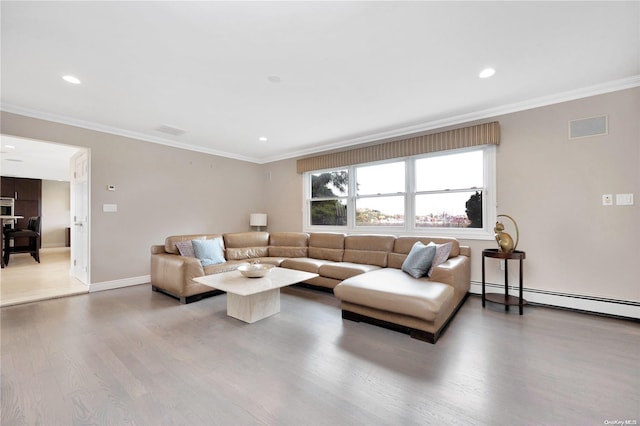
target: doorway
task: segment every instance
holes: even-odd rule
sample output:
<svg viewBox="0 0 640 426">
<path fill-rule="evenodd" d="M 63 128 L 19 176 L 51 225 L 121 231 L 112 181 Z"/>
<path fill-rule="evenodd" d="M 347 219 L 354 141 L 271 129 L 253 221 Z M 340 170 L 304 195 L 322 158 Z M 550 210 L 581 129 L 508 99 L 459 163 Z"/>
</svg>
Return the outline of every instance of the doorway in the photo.
<svg viewBox="0 0 640 426">
<path fill-rule="evenodd" d="M 43 243 L 40 253 L 40 263 L 36 263 L 28 254 L 11 256 L 10 263 L 7 267 L 2 269 L 0 280 L 0 307 L 88 292 L 90 281 L 89 231 L 90 173 L 90 153 L 87 148 L 33 140 L 4 135 L 0 135 L 2 174 L 41 180 L 49 185 L 43 185 L 41 232 Z M 54 198 L 57 204 L 64 203 L 63 212 L 58 206 L 53 214 L 52 208 L 44 208 L 48 196 L 50 207 Z M 45 194 L 46 188 L 58 188 L 66 186 L 66 196 L 58 192 Z M 76 232 L 74 216 L 81 218 L 81 232 Z M 81 211 L 82 215 L 74 214 Z"/>
</svg>

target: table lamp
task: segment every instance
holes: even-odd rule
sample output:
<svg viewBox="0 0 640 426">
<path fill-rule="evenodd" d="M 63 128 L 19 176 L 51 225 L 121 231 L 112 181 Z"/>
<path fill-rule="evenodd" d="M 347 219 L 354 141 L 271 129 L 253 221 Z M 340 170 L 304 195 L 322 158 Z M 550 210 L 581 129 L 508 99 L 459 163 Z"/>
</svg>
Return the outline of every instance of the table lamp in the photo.
<svg viewBox="0 0 640 426">
<path fill-rule="evenodd" d="M 251 214 L 250 215 L 250 226 L 252 227 L 256 227 L 258 231 L 262 230 L 259 228 L 263 227 L 267 227 L 267 214 L 261 213 L 253 213 Z"/>
</svg>

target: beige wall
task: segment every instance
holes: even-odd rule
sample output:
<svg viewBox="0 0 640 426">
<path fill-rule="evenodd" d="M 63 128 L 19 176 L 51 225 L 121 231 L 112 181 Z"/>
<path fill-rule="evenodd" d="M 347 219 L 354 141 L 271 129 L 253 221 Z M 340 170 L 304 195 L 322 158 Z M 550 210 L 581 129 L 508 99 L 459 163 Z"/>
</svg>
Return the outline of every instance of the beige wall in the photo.
<svg viewBox="0 0 640 426">
<path fill-rule="evenodd" d="M 500 122 L 502 137 L 497 152 L 497 190 L 498 214 L 507 213 L 517 220 L 521 234 L 518 248 L 526 252 L 524 287 L 563 293 L 625 300 L 640 301 L 639 271 L 640 249 L 640 89 L 636 88 L 491 118 Z M 294 159 L 263 165 L 265 173 L 270 172 L 273 179 L 263 187 L 267 197 L 271 231 L 302 230 L 302 200 L 301 177 L 296 172 Z M 609 135 L 572 140 L 568 140 L 568 120 L 609 114 Z M 495 246 L 495 241 L 463 240 L 472 250 L 472 281 L 481 282 L 481 251 Z M 601 194 L 634 193 L 636 205 L 605 207 L 601 205 Z M 503 284 L 503 273 L 499 268 L 499 262 L 487 260 L 488 282 Z M 510 283 L 517 283 L 518 268 L 511 260 Z"/>
<path fill-rule="evenodd" d="M 303 200 L 302 175 L 296 173 L 296 159 L 289 159 L 262 165 L 263 176 L 265 176 L 262 186 L 265 203 L 265 210 L 268 214 L 268 230 L 273 232 L 284 231 L 301 231 L 303 226 L 303 215 L 302 217 Z"/>
<path fill-rule="evenodd" d="M 502 141 L 497 150 L 497 188 L 498 212 L 513 215 L 522 231 L 519 249 L 526 251 L 525 287 L 570 294 L 639 301 L 638 270 L 640 263 L 640 129 L 637 118 L 640 114 L 640 89 L 637 88 L 491 118 L 501 121 Z M 172 148 L 10 114 L 2 113 L 2 133 L 91 148 L 92 188 L 92 283 L 148 275 L 149 245 L 162 242 L 166 235 L 195 232 L 226 232 L 247 230 L 248 213 L 260 210 L 269 214 L 269 231 L 302 230 L 302 179 L 296 172 L 295 159 L 259 165 Z M 568 141 L 568 121 L 600 114 L 609 114 L 609 135 Z M 481 281 L 481 250 L 495 245 L 494 241 L 464 240 L 472 249 L 472 281 Z M 601 194 L 634 193 L 636 203 L 633 207 L 601 205 Z M 501 271 L 496 263 L 488 266 L 489 282 L 502 283 Z M 118 203 L 118 214 L 102 213 L 102 203 Z M 108 184 L 116 185 L 117 192 L 105 191 Z M 513 266 L 511 279 L 515 282 L 517 269 Z"/>
<path fill-rule="evenodd" d="M 640 263 L 640 129 L 640 89 L 636 88 L 498 117 L 502 131 L 502 142 L 497 151 L 497 191 L 498 213 L 506 213 L 517 219 L 521 232 L 520 249 L 526 251 L 526 287 L 574 294 L 640 301 L 638 270 Z M 609 135 L 568 140 L 568 120 L 609 114 Z M 602 206 L 601 196 L 610 193 L 634 193 L 635 206 Z M 475 256 L 474 279 L 478 280 L 479 256 Z M 479 246 L 473 254 L 481 254 Z"/>
<path fill-rule="evenodd" d="M 70 226 L 70 183 L 50 180 L 42 180 L 42 201 L 41 238 L 42 248 L 57 247 L 64 247 L 66 240 L 66 228 Z"/>
<path fill-rule="evenodd" d="M 248 231 L 248 215 L 262 208 L 259 186 L 261 181 L 260 167 L 254 164 L 160 145 L 3 112 L 1 133 L 89 148 L 91 161 L 91 262 L 90 283 L 99 283 L 149 275 L 149 249 L 152 244 L 162 244 L 167 235 L 187 233 Z M 118 204 L 118 213 L 102 213 L 103 203 Z M 116 192 L 106 191 L 109 184 L 116 185 Z"/>
</svg>

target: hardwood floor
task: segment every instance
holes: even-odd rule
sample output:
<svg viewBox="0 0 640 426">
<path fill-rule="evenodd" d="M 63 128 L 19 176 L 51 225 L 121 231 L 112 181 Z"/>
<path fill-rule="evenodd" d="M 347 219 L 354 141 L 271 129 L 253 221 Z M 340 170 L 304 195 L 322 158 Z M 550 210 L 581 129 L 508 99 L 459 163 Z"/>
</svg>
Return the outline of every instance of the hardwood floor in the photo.
<svg viewBox="0 0 640 426">
<path fill-rule="evenodd" d="M 12 254 L 8 265 L 0 270 L 0 306 L 7 306 L 88 292 L 88 287 L 69 275 L 70 261 L 70 248 L 61 248 L 48 248 L 39 250 L 41 263 L 37 263 L 28 253 Z"/>
<path fill-rule="evenodd" d="M 479 298 L 471 296 L 435 346 L 383 328 L 342 320 L 337 300 L 330 294 L 296 287 L 282 290 L 281 313 L 250 325 L 227 316 L 225 294 L 184 306 L 145 285 L 126 288 L 1 308 L 2 425 L 291 425 L 602 425 L 611 420 L 640 420 L 640 327 L 637 323 L 533 306 L 526 307 L 524 316 L 505 314 L 501 307 L 482 309 Z"/>
</svg>

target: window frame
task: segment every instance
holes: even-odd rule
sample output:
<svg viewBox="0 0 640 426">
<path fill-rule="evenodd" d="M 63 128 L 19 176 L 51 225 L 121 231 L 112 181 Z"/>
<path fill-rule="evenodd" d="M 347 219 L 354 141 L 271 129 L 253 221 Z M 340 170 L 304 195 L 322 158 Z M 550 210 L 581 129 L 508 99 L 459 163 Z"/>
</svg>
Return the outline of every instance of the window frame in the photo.
<svg viewBox="0 0 640 426">
<path fill-rule="evenodd" d="M 496 218 L 496 145 L 483 145 L 475 147 L 436 152 L 414 156 L 397 158 L 376 162 L 364 163 L 305 172 L 303 176 L 303 232 L 339 232 L 355 234 L 361 233 L 374 234 L 415 235 L 446 236 L 464 239 L 492 240 L 494 237 L 493 228 Z M 482 189 L 483 207 L 483 228 L 432 228 L 415 226 L 415 203 L 416 195 L 424 194 L 425 191 L 416 192 L 416 182 L 415 167 L 416 161 L 423 158 L 452 155 L 472 151 L 483 151 L 483 187 L 478 189 Z M 347 222 L 346 226 L 311 225 L 311 201 L 318 201 L 311 199 L 311 175 L 346 169 L 349 176 L 347 202 Z M 405 193 L 372 195 L 358 197 L 356 189 L 358 167 L 369 166 L 396 162 L 405 162 Z M 405 196 L 405 225 L 378 225 L 372 226 L 356 225 L 356 213 L 355 208 L 357 198 L 368 198 L 401 195 Z M 444 190 L 435 192 L 446 193 Z"/>
</svg>

